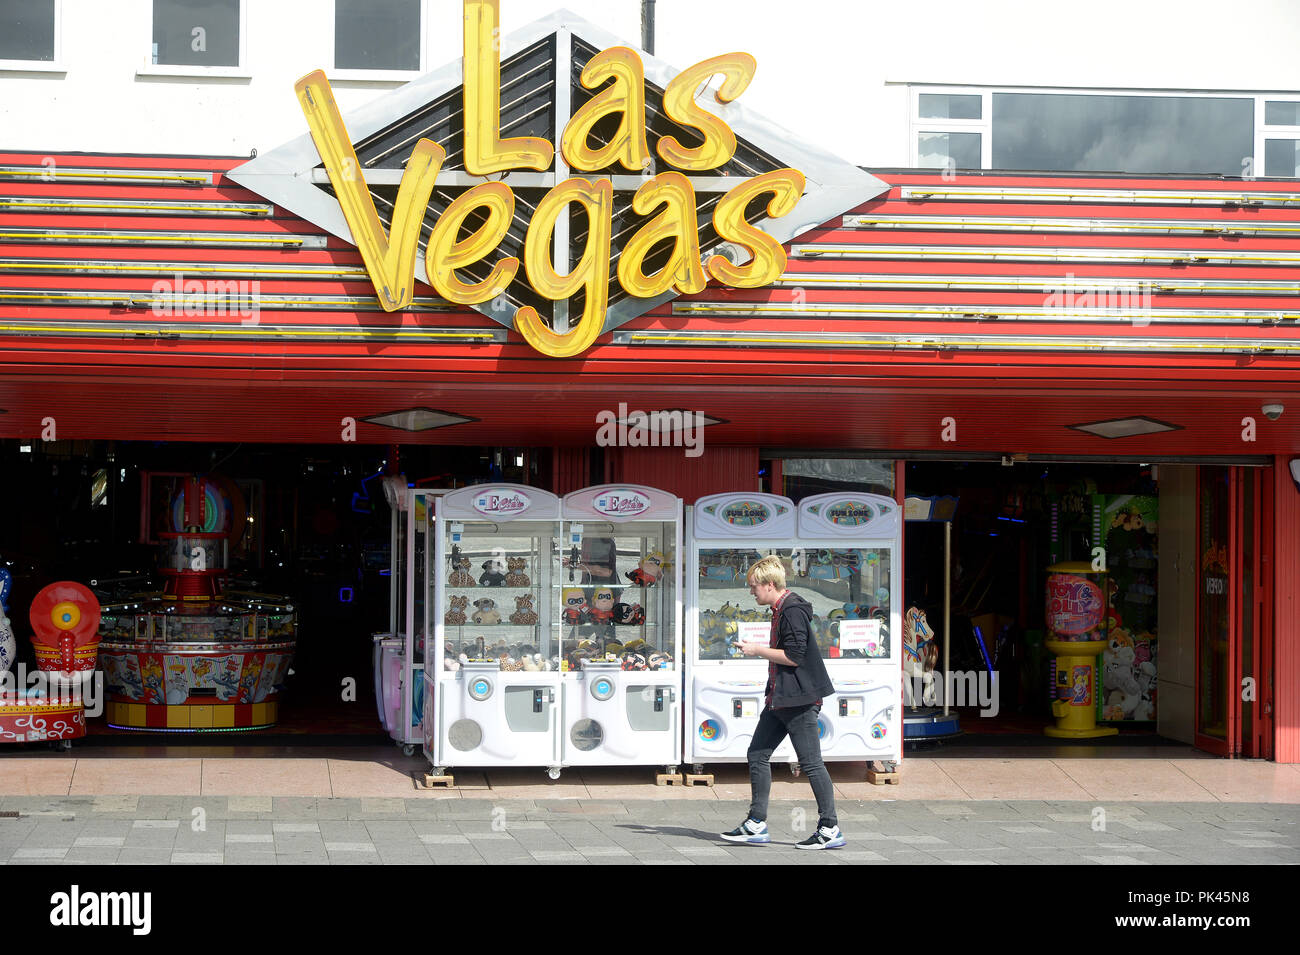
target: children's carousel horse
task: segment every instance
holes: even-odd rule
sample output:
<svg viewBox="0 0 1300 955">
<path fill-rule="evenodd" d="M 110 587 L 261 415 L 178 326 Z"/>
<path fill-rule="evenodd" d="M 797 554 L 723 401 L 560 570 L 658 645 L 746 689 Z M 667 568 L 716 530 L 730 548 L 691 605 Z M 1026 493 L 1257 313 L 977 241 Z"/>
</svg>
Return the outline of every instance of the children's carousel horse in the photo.
<svg viewBox="0 0 1300 955">
<path fill-rule="evenodd" d="M 937 663 L 939 647 L 929 626 L 924 611 L 912 606 L 904 615 L 903 672 L 905 680 L 911 680 L 913 687 L 921 687 L 920 700 L 914 700 L 914 705 L 934 705 L 936 700 L 934 685 L 934 669 Z"/>
</svg>

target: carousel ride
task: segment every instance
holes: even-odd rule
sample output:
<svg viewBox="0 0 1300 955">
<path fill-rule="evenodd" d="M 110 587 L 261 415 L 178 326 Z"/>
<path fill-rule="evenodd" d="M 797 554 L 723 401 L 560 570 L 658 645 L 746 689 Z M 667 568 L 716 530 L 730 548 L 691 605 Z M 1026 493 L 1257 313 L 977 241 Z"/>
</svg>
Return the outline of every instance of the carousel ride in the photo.
<svg viewBox="0 0 1300 955">
<path fill-rule="evenodd" d="M 297 613 L 287 597 L 231 589 L 229 553 L 245 531 L 244 502 L 238 487 L 224 478 L 211 475 L 186 478 L 168 508 L 170 530 L 159 533 L 159 571 L 165 581 L 161 592 L 138 594 L 103 606 L 99 626 L 101 665 L 105 673 L 106 713 L 110 727 L 157 732 L 233 732 L 266 728 L 277 723 L 279 698 L 296 646 Z"/>
</svg>

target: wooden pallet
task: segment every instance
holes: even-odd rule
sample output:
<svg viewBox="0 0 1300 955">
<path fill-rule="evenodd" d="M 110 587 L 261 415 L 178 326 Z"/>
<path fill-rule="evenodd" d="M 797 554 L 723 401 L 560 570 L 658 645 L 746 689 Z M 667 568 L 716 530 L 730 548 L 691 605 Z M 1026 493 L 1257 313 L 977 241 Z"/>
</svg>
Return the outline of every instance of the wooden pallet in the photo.
<svg viewBox="0 0 1300 955">
<path fill-rule="evenodd" d="M 877 785 L 896 785 L 900 783 L 901 778 L 901 774 L 897 772 L 885 772 L 868 769 L 866 775 L 868 782 Z"/>
<path fill-rule="evenodd" d="M 683 777 L 681 773 L 670 774 L 664 773 L 656 773 L 656 785 L 660 786 L 683 785 Z"/>
<path fill-rule="evenodd" d="M 432 789 L 441 786 L 449 789 L 455 786 L 454 779 L 454 775 L 450 774 L 442 775 L 434 775 L 426 773 L 422 774 L 423 782 L 421 789 Z"/>
<path fill-rule="evenodd" d="M 685 773 L 685 785 L 690 786 L 703 785 L 713 789 L 714 786 L 714 774 L 708 773 L 695 774 L 691 773 Z"/>
</svg>

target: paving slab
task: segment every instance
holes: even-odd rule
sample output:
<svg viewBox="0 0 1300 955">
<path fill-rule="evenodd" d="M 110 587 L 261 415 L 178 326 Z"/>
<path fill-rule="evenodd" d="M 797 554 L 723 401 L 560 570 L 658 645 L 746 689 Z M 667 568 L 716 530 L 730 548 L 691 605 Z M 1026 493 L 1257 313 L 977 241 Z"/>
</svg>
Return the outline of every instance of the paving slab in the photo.
<svg viewBox="0 0 1300 955">
<path fill-rule="evenodd" d="M 332 796 L 328 760 L 305 758 L 266 759 L 248 758 L 221 758 L 202 760 L 202 795 L 311 796 Z"/>
</svg>

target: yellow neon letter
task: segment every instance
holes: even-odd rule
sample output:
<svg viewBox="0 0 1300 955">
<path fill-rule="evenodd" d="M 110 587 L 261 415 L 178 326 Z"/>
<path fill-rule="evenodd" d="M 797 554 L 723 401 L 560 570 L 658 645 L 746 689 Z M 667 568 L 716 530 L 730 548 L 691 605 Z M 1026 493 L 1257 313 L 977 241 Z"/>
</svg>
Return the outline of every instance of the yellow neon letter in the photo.
<svg viewBox="0 0 1300 955">
<path fill-rule="evenodd" d="M 571 167 L 585 171 L 604 169 L 616 160 L 626 169 L 639 172 L 650 163 L 651 157 L 646 142 L 645 117 L 644 69 L 639 55 L 628 47 L 612 47 L 592 57 L 581 74 L 582 86 L 593 90 L 609 79 L 615 80 L 610 86 L 595 95 L 570 118 L 562 137 L 562 154 Z M 588 144 L 588 138 L 594 126 L 604 117 L 616 113 L 622 116 L 618 131 L 608 143 L 594 150 Z"/>
<path fill-rule="evenodd" d="M 633 197 L 632 208 L 637 215 L 647 215 L 659 204 L 666 206 L 654 219 L 639 229 L 623 248 L 617 270 L 619 283 L 629 294 L 642 298 L 651 298 L 673 287 L 683 295 L 704 291 L 707 281 L 700 259 L 695 192 L 686 177 L 677 172 L 665 172 L 642 184 Z M 651 277 L 644 273 L 644 260 L 652 248 L 666 238 L 674 241 L 673 252 L 666 265 Z"/>
<path fill-rule="evenodd" d="M 444 299 L 457 304 L 472 305 L 487 301 L 501 294 L 514 279 L 520 264 L 516 257 L 503 258 L 494 265 L 488 277 L 477 283 L 464 283 L 455 274 L 455 269 L 468 266 L 480 260 L 497 246 L 504 237 L 512 220 L 515 200 L 512 190 L 503 182 L 481 183 L 453 200 L 432 230 L 425 252 L 426 272 L 435 289 Z M 486 220 L 473 234 L 461 241 L 456 241 L 466 218 L 482 209 L 486 211 Z"/>
<path fill-rule="evenodd" d="M 545 139 L 537 137 L 514 137 L 500 140 L 500 67 L 499 0 L 464 0 L 463 116 L 465 169 L 472 174 L 479 175 L 505 170 L 527 168 L 543 171 L 549 167 L 554 155 L 554 147 Z"/>
<path fill-rule="evenodd" d="M 612 183 L 606 178 L 593 183 L 583 178 L 572 178 L 561 183 L 547 193 L 532 216 L 526 237 L 524 261 L 531 284 L 538 293 L 553 301 L 564 299 L 581 289 L 585 292 L 584 314 L 576 327 L 567 333 L 558 333 L 545 325 L 534 308 L 526 306 L 517 310 L 514 325 L 535 350 L 552 357 L 570 357 L 586 350 L 603 330 L 608 300 L 613 198 Z M 559 275 L 551 260 L 551 240 L 556 221 L 572 202 L 579 202 L 588 214 L 588 234 L 582 258 L 569 275 Z"/>
<path fill-rule="evenodd" d="M 324 164 L 355 242 L 365 264 L 383 310 L 395 311 L 409 306 L 413 298 L 414 270 L 423 218 L 446 151 L 429 139 L 419 139 L 404 169 L 393 214 L 391 235 L 386 235 L 325 74 L 318 70 L 299 80 L 294 86 L 315 144 Z"/>
<path fill-rule="evenodd" d="M 759 175 L 732 189 L 718 202 L 713 215 L 715 229 L 723 240 L 737 243 L 752 252 L 752 260 L 738 267 L 720 255 L 711 256 L 707 264 L 709 274 L 730 287 L 755 288 L 767 285 L 779 278 L 786 266 L 787 257 L 783 246 L 772 237 L 746 221 L 745 210 L 755 198 L 769 192 L 773 196 L 767 207 L 767 215 L 774 218 L 786 215 L 794 209 L 802 195 L 806 180 L 803 174 L 791 168 L 783 168 Z"/>
<path fill-rule="evenodd" d="M 736 139 L 732 130 L 723 120 L 699 106 L 695 100 L 697 89 L 719 72 L 724 75 L 724 81 L 714 96 L 719 104 L 729 103 L 740 96 L 751 82 L 756 70 L 756 60 L 749 54 L 737 52 L 725 54 L 701 61 L 678 74 L 667 86 L 663 99 L 665 111 L 670 118 L 681 125 L 700 130 L 704 136 L 704 143 L 696 148 L 685 148 L 673 135 L 660 138 L 656 148 L 659 155 L 676 168 L 691 171 L 702 171 L 720 167 L 731 159 L 736 149 Z"/>
</svg>

